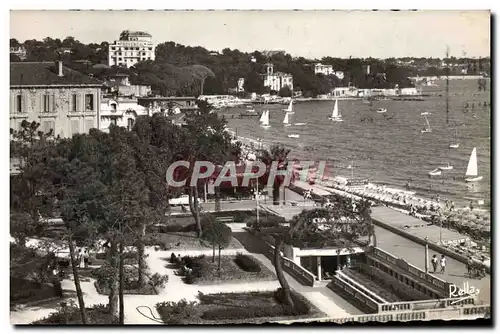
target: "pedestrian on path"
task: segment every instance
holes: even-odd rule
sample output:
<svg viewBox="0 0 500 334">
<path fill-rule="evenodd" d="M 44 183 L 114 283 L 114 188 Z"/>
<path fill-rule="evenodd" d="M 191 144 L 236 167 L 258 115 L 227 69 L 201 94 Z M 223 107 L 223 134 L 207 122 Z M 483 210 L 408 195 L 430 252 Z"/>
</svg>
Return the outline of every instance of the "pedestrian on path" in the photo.
<svg viewBox="0 0 500 334">
<path fill-rule="evenodd" d="M 441 255 L 440 265 L 441 267 L 441 273 L 445 273 L 446 261 L 446 259 L 444 255 L 445 254 Z"/>
<path fill-rule="evenodd" d="M 435 273 L 437 271 L 438 259 L 436 254 L 434 254 L 431 260 L 431 263 L 433 267 L 433 272 Z"/>
<path fill-rule="evenodd" d="M 84 267 L 87 268 L 88 268 L 89 262 L 89 253 L 87 249 L 84 252 L 83 257 L 84 263 Z"/>
</svg>

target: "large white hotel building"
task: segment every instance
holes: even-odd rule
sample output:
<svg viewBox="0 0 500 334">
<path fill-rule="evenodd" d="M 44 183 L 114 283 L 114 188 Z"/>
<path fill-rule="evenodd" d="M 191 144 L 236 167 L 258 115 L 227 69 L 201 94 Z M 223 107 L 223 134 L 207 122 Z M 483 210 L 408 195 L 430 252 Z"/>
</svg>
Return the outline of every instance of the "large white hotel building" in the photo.
<svg viewBox="0 0 500 334">
<path fill-rule="evenodd" d="M 155 60 L 155 46 L 152 42 L 152 36 L 146 32 L 136 31 L 131 31 L 125 30 L 120 35 L 120 39 L 109 45 L 108 54 L 108 65 L 111 66 L 115 65 L 120 66 L 131 67 L 140 61 L 151 60 Z"/>
</svg>

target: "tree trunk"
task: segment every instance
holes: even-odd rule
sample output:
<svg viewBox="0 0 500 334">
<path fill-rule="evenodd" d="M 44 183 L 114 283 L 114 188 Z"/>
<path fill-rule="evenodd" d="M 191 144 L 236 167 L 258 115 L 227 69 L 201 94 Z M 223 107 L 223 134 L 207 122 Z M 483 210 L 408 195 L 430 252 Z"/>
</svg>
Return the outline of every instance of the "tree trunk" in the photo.
<svg viewBox="0 0 500 334">
<path fill-rule="evenodd" d="M 198 198 L 198 191 L 197 186 L 194 187 L 194 203 L 193 205 L 195 210 L 194 215 L 195 220 L 197 228 L 198 237 L 201 237 L 202 231 L 201 223 L 200 218 L 199 209 L 200 211 L 200 204 Z"/>
<path fill-rule="evenodd" d="M 113 270 L 113 276 L 115 277 L 110 278 L 109 290 L 108 301 L 109 299 L 109 311 L 115 320 L 119 317 L 118 310 L 118 282 L 119 278 L 117 274 L 118 274 L 118 257 L 117 244 L 114 236 L 110 242 L 109 257 L 109 263 Z"/>
<path fill-rule="evenodd" d="M 219 251 L 218 266 L 218 270 L 222 269 L 221 268 L 221 247 L 219 244 Z"/>
<path fill-rule="evenodd" d="M 215 247 L 216 249 L 215 244 L 214 242 L 213 247 L 213 255 L 212 262 L 215 263 L 215 254 L 216 250 Z"/>
<path fill-rule="evenodd" d="M 124 325 L 124 257 L 123 255 L 124 251 L 124 247 L 123 240 L 120 244 L 119 259 L 119 324 Z"/>
<path fill-rule="evenodd" d="M 193 187 L 190 186 L 189 189 L 188 199 L 189 201 L 189 206 L 190 210 L 194 217 L 193 197 Z"/>
<path fill-rule="evenodd" d="M 220 188 L 218 187 L 214 187 L 215 197 L 215 211 L 218 212 L 221 210 L 220 195 Z"/>
<path fill-rule="evenodd" d="M 280 201 L 280 188 L 277 182 L 275 181 L 273 184 L 273 205 L 278 205 L 280 204 L 279 199 Z"/>
<path fill-rule="evenodd" d="M 74 278 L 74 282 L 79 305 L 80 312 L 82 324 L 87 324 L 87 317 L 85 305 L 79 279 L 77 264 L 75 260 L 75 252 L 72 238 L 70 236 L 68 244 L 69 244 L 70 257 L 71 261 L 72 270 Z"/>
<path fill-rule="evenodd" d="M 144 286 L 146 282 L 146 277 L 145 272 L 146 268 L 145 257 L 145 251 L 144 240 L 146 233 L 146 225 L 142 222 L 140 238 L 138 244 L 137 243 L 138 255 L 138 283 L 140 287 Z"/>
<path fill-rule="evenodd" d="M 281 286 L 283 293 L 284 300 L 285 304 L 290 306 L 294 309 L 294 304 L 291 297 L 291 293 L 289 285 L 284 275 L 282 264 L 282 258 L 280 254 L 282 243 L 283 245 L 283 236 L 278 234 L 275 238 L 274 266 L 275 266 L 277 277 Z"/>
</svg>

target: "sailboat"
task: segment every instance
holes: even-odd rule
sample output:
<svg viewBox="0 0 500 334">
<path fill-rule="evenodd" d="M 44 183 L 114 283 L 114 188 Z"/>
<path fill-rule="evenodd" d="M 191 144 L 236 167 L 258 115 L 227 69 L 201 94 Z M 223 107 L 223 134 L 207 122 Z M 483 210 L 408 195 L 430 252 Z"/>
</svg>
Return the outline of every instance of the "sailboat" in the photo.
<svg viewBox="0 0 500 334">
<path fill-rule="evenodd" d="M 293 110 L 293 100 L 290 100 L 290 102 L 287 108 L 288 109 L 283 109 L 283 111 L 287 112 L 289 114 L 294 114 L 295 112 Z"/>
<path fill-rule="evenodd" d="M 334 108 L 333 108 L 331 117 L 328 118 L 331 120 L 337 122 L 341 122 L 343 121 L 342 116 L 339 111 L 338 106 L 338 101 L 336 98 L 335 103 Z"/>
<path fill-rule="evenodd" d="M 449 145 L 449 148 L 458 148 L 459 146 L 458 138 L 457 133 L 458 129 L 457 131 L 457 128 L 455 128 L 455 142 Z"/>
<path fill-rule="evenodd" d="M 269 120 L 269 110 L 265 110 L 262 115 L 260 120 L 261 122 L 261 126 L 265 128 L 269 128 L 270 127 Z"/>
<path fill-rule="evenodd" d="M 429 122 L 425 114 L 424 116 L 426 123 L 427 127 L 421 130 L 421 133 L 428 133 L 432 132 L 432 130 L 430 126 Z"/>
<path fill-rule="evenodd" d="M 289 113 L 287 112 L 286 111 L 285 116 L 283 121 L 283 125 L 286 126 L 291 126 L 291 124 L 289 122 Z"/>
<path fill-rule="evenodd" d="M 444 171 L 447 170 L 452 170 L 453 168 L 453 166 L 448 163 L 447 166 L 443 166 L 439 167 L 439 169 Z"/>
<path fill-rule="evenodd" d="M 291 138 L 298 138 L 301 137 L 297 134 L 289 134 L 288 137 Z"/>
<path fill-rule="evenodd" d="M 465 176 L 470 176 L 470 178 L 466 178 L 464 182 L 474 182 L 479 181 L 483 179 L 483 176 L 478 176 L 478 168 L 477 157 L 476 148 L 474 147 L 471 154 Z"/>
<path fill-rule="evenodd" d="M 431 176 L 434 176 L 441 175 L 441 170 L 438 168 L 435 169 L 429 172 L 430 177 Z"/>
<path fill-rule="evenodd" d="M 431 112 L 429 112 L 425 111 L 427 112 L 423 112 L 419 113 L 423 116 L 424 115 L 431 115 Z"/>
</svg>

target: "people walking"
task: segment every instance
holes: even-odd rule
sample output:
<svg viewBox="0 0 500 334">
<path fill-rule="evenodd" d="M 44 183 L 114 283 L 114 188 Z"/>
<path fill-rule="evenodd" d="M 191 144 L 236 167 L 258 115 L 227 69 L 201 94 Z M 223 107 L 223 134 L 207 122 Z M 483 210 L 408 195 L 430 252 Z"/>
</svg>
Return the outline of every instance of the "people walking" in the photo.
<svg viewBox="0 0 500 334">
<path fill-rule="evenodd" d="M 89 263 L 89 256 L 90 258 L 89 253 L 87 249 L 84 251 L 83 258 L 84 262 L 84 266 L 87 270 Z"/>
<path fill-rule="evenodd" d="M 441 255 L 440 265 L 441 267 L 441 273 L 445 273 L 446 261 L 446 259 L 444 255 Z"/>
<path fill-rule="evenodd" d="M 79 268 L 84 268 L 84 257 L 85 251 L 84 253 L 84 248 L 82 248 L 80 249 L 79 258 Z"/>
<path fill-rule="evenodd" d="M 431 260 L 431 262 L 433 269 L 434 274 L 437 270 L 438 262 L 438 260 L 436 253 L 435 256 L 434 254 Z"/>
</svg>

